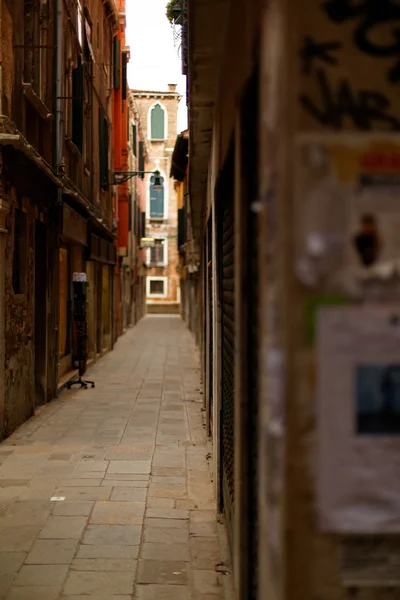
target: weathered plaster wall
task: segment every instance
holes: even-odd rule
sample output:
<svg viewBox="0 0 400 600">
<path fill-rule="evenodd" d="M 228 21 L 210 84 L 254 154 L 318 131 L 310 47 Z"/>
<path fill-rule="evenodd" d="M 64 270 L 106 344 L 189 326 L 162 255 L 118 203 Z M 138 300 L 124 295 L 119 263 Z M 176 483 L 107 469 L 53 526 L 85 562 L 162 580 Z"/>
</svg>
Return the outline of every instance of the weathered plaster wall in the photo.
<svg viewBox="0 0 400 600">
<path fill-rule="evenodd" d="M 13 210 L 18 204 L 15 189 L 10 189 L 10 202 L 12 209 L 7 218 L 7 225 L 8 233 L 6 238 L 5 257 L 5 402 L 5 433 L 8 435 L 33 414 L 35 402 L 34 395 L 34 349 L 33 345 L 34 335 L 34 233 L 35 211 L 29 200 L 25 198 L 20 199 L 20 207 L 27 215 L 26 293 L 15 295 L 12 286 L 13 256 L 14 250 L 14 215 Z"/>
</svg>

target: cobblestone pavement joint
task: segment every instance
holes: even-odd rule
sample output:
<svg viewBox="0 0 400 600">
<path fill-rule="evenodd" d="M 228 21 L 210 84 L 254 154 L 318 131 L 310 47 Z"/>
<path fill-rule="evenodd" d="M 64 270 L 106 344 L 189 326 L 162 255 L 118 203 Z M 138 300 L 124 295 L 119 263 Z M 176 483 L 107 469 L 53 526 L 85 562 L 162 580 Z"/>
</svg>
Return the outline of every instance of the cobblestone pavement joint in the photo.
<svg viewBox="0 0 400 600">
<path fill-rule="evenodd" d="M 145 318 L 120 339 L 113 350 L 94 365 L 86 375 L 97 383 L 95 389 L 64 391 L 57 400 L 40 409 L 34 417 L 0 445 L 0 598 L 7 600 L 210 600 L 222 600 L 224 586 L 217 530 L 216 504 L 207 461 L 207 444 L 200 382 L 199 355 L 192 338 L 179 317 L 154 317 Z"/>
</svg>

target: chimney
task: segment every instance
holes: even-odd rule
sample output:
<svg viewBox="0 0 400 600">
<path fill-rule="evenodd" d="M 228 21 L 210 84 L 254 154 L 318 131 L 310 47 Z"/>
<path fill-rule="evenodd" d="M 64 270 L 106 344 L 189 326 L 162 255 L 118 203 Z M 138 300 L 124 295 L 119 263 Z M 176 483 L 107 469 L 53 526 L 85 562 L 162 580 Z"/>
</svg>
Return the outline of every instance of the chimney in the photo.
<svg viewBox="0 0 400 600">
<path fill-rule="evenodd" d="M 177 84 L 168 84 L 168 90 L 171 92 L 176 92 Z"/>
</svg>

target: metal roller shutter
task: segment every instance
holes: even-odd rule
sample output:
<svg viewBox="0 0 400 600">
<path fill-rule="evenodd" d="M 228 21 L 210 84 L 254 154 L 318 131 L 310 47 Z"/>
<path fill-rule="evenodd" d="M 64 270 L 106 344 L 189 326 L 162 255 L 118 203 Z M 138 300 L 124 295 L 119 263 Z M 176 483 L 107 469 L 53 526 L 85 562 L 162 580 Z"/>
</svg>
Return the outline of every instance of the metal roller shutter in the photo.
<svg viewBox="0 0 400 600">
<path fill-rule="evenodd" d="M 222 481 L 224 509 L 231 546 L 233 537 L 234 486 L 234 361 L 235 317 L 234 282 L 234 230 L 233 197 L 230 204 L 224 208 L 222 227 L 222 263 L 221 268 L 222 282 L 222 300 L 221 304 L 222 330 L 222 399 L 221 416 L 222 438 Z"/>
</svg>

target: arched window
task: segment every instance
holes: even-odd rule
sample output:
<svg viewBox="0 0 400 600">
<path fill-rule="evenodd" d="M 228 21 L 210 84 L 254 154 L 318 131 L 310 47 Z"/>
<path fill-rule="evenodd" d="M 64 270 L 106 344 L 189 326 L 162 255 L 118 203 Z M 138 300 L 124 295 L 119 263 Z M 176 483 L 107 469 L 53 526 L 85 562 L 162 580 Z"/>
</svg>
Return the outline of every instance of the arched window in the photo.
<svg viewBox="0 0 400 600">
<path fill-rule="evenodd" d="M 150 115 L 150 136 L 152 140 L 164 140 L 166 136 L 165 135 L 165 111 L 161 105 L 158 103 L 151 108 Z"/>
<path fill-rule="evenodd" d="M 164 219 L 164 178 L 160 176 L 159 179 L 160 181 L 155 185 L 156 178 L 153 174 L 150 179 L 150 219 Z"/>
</svg>

